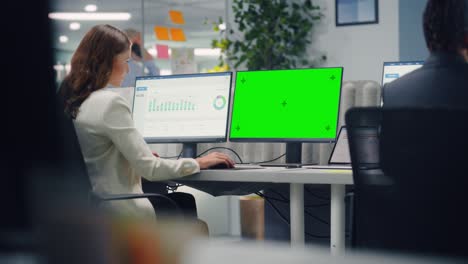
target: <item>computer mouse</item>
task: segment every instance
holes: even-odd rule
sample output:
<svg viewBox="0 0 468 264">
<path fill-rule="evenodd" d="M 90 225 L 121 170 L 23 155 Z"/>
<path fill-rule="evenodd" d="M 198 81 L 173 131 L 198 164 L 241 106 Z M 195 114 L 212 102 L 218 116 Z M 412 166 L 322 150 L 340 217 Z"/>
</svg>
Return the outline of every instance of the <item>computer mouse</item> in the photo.
<svg viewBox="0 0 468 264">
<path fill-rule="evenodd" d="M 212 166 L 207 169 L 228 169 L 232 167 L 228 166 L 228 164 L 224 163 L 219 163 L 217 164 Z"/>
</svg>

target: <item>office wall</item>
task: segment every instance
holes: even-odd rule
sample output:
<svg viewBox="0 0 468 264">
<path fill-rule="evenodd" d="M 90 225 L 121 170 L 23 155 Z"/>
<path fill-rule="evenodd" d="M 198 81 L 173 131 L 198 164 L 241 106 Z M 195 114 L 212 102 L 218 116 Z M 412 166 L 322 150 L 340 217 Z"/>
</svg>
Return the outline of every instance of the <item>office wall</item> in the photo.
<svg viewBox="0 0 468 264">
<path fill-rule="evenodd" d="M 310 56 L 314 56 L 317 52 L 324 52 L 328 58 L 324 66 L 344 66 L 344 80 L 373 80 L 381 83 L 382 65 L 384 61 L 394 61 L 399 59 L 399 0 L 383 0 L 379 1 L 379 23 L 377 24 L 336 27 L 335 22 L 335 0 L 321 0 L 315 2 L 322 6 L 325 16 L 320 26 L 318 27 L 314 37 L 315 41 L 314 48 L 310 50 Z"/>
<path fill-rule="evenodd" d="M 399 31 L 400 39 L 399 37 L 400 60 L 424 60 L 429 54 L 424 39 L 422 21 L 422 16 L 427 0 L 399 0 Z"/>
</svg>

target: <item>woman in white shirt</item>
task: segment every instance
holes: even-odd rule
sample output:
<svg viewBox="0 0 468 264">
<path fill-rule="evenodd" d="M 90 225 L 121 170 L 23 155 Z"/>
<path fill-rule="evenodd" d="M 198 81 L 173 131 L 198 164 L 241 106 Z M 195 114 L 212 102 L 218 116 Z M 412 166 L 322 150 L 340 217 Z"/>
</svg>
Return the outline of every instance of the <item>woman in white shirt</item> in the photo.
<svg viewBox="0 0 468 264">
<path fill-rule="evenodd" d="M 107 87 L 119 87 L 128 70 L 128 61 L 131 55 L 131 42 L 125 33 L 118 29 L 109 25 L 96 25 L 85 35 L 74 54 L 71 61 L 71 70 L 62 83 L 59 94 L 63 97 L 64 112 L 72 118 L 90 178 L 93 190 L 98 193 L 107 194 L 130 193 L 142 193 L 141 177 L 153 181 L 169 180 L 193 174 L 200 170 L 224 162 L 227 166 L 231 167 L 235 164 L 228 156 L 222 153 L 214 152 L 196 159 L 165 160 L 154 156 L 148 146 L 134 126 L 130 108 L 124 98 L 117 94 L 101 89 Z M 111 207 L 119 213 L 154 218 L 156 213 L 147 198 L 112 202 Z"/>
</svg>

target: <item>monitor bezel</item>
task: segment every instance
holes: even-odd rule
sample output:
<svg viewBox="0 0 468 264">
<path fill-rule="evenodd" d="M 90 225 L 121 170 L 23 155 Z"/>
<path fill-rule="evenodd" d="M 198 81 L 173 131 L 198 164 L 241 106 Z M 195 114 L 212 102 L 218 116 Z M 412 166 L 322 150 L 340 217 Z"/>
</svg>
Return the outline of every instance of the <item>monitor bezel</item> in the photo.
<svg viewBox="0 0 468 264">
<path fill-rule="evenodd" d="M 210 136 L 204 137 L 175 137 L 171 138 L 165 137 L 145 137 L 142 135 L 145 142 L 150 144 L 169 143 L 218 143 L 227 142 L 229 130 L 228 130 L 231 107 L 231 103 L 233 80 L 233 71 L 224 71 L 226 72 L 202 73 L 176 74 L 169 75 L 147 76 L 137 76 L 135 80 L 134 95 L 134 99 L 132 107 L 132 119 L 134 114 L 133 110 L 135 105 L 135 99 L 137 86 L 136 84 L 138 80 L 159 79 L 172 79 L 181 78 L 200 77 L 200 78 L 212 76 L 228 76 L 230 77 L 228 97 L 227 100 L 227 115 L 225 129 L 225 137 L 214 137 Z"/>
<path fill-rule="evenodd" d="M 344 67 L 325 67 L 307 68 L 285 69 L 261 70 L 248 70 L 236 71 L 234 81 L 236 88 L 237 80 L 237 73 L 242 72 L 250 72 L 273 71 L 291 71 L 298 70 L 331 69 L 341 69 L 341 77 L 339 91 L 338 109 L 337 114 L 336 126 L 335 137 L 333 138 L 231 138 L 232 114 L 234 109 L 234 102 L 236 94 L 236 89 L 234 88 L 234 92 L 232 96 L 232 106 L 231 113 L 229 121 L 229 131 L 228 138 L 229 142 L 247 142 L 270 143 L 327 143 L 332 143 L 336 141 L 337 133 L 339 129 L 339 118 L 341 106 L 342 85 L 343 83 Z"/>
<path fill-rule="evenodd" d="M 421 68 L 424 64 L 424 61 L 422 60 L 412 60 L 408 61 L 384 61 L 382 65 L 381 83 L 381 87 L 383 87 L 384 83 L 384 71 L 386 64 L 390 64 L 395 63 L 395 64 L 406 63 L 415 65 L 416 64 L 421 65 Z"/>
</svg>

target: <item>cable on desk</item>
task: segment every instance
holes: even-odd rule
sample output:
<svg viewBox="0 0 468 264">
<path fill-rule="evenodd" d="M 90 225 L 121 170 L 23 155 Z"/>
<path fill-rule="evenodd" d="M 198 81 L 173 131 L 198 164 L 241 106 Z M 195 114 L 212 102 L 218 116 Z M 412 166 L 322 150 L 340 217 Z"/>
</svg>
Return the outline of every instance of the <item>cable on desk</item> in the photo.
<svg viewBox="0 0 468 264">
<path fill-rule="evenodd" d="M 206 150 L 197 156 L 198 157 L 199 157 L 209 151 L 217 149 L 223 149 L 228 150 L 235 154 L 238 159 L 240 164 L 259 164 L 272 162 L 277 160 L 285 156 L 287 154 L 285 153 L 273 159 L 264 161 L 256 162 L 252 162 L 244 163 L 242 159 L 238 153 L 234 150 L 232 148 L 224 147 L 213 147 Z M 180 158 L 180 155 L 179 156 Z"/>
<path fill-rule="evenodd" d="M 267 198 L 265 198 L 265 201 L 270 204 L 280 218 L 290 227 L 290 223 L 289 221 L 271 201 Z M 309 236 L 314 238 L 325 239 L 330 238 L 330 236 L 316 235 L 305 231 L 305 234 Z M 259 192 L 255 192 L 257 195 L 261 196 L 264 195 Z"/>
<path fill-rule="evenodd" d="M 206 150 L 198 155 L 196 156 L 199 157 L 204 154 L 208 152 L 209 151 L 217 149 L 223 149 L 228 150 L 232 152 L 236 155 L 239 160 L 239 161 L 242 165 L 243 162 L 241 158 L 237 152 L 230 148 L 224 147 L 214 147 L 210 148 Z"/>
<path fill-rule="evenodd" d="M 181 155 L 182 157 L 183 150 L 183 148 L 177 157 L 177 159 L 180 159 Z"/>
<path fill-rule="evenodd" d="M 254 164 L 259 164 L 272 162 L 277 160 L 285 156 L 287 154 L 285 153 L 273 159 L 265 161 L 257 162 L 250 162 Z"/>
<path fill-rule="evenodd" d="M 180 154 L 176 156 L 171 156 L 161 157 L 159 158 L 168 159 L 178 159 L 180 156 Z"/>
<path fill-rule="evenodd" d="M 236 151 L 231 148 L 223 147 L 213 147 L 206 150 L 197 156 L 198 157 L 208 152 L 209 151 L 216 149 L 225 149 L 230 151 L 234 153 L 238 159 L 240 164 L 259 164 L 272 162 L 277 160 L 285 156 L 287 154 L 285 153 L 273 159 L 264 161 L 256 162 L 252 162 L 244 163 L 240 156 Z"/>
</svg>

